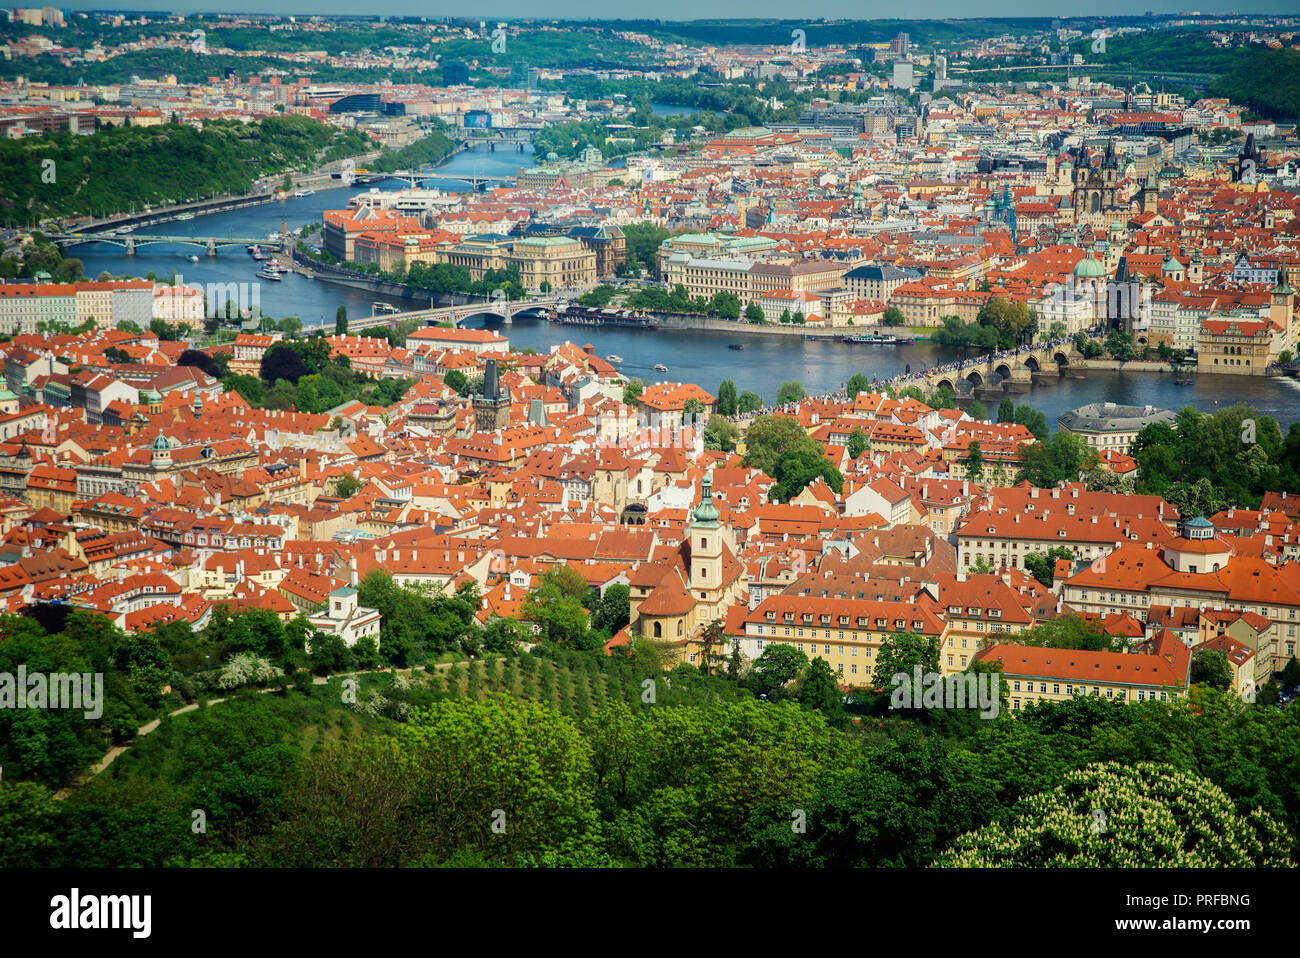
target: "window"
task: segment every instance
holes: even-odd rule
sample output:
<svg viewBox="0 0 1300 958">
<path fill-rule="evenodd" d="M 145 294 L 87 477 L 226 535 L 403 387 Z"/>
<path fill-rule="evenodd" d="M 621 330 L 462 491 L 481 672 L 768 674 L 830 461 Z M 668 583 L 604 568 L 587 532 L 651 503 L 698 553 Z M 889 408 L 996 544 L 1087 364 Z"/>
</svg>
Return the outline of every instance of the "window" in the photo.
<svg viewBox="0 0 1300 958">
<path fill-rule="evenodd" d="M 1053 686 L 1053 694 L 1059 694 L 1059 684 L 1054 683 Z"/>
<path fill-rule="evenodd" d="M 1021 691 L 1021 682 L 1017 679 L 1013 684 L 1013 691 Z"/>
</svg>

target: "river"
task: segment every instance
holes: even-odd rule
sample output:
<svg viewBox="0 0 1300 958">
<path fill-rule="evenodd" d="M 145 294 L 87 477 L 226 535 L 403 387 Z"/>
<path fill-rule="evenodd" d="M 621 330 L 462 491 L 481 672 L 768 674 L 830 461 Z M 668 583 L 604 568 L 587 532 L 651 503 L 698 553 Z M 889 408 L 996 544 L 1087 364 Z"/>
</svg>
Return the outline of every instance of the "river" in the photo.
<svg viewBox="0 0 1300 958">
<path fill-rule="evenodd" d="M 751 390 L 770 403 L 784 381 L 799 380 L 812 395 L 833 392 L 857 372 L 878 380 L 894 376 L 910 364 L 913 370 L 953 360 L 957 351 L 924 342 L 905 346 L 851 345 L 796 337 L 696 330 L 648 331 L 614 328 L 574 328 L 523 318 L 508 327 L 479 318 L 468 325 L 490 325 L 507 333 L 513 345 L 546 351 L 557 342 L 591 343 L 600 356 L 621 355 L 625 375 L 656 381 L 694 382 L 713 392 L 723 379 L 732 379 L 740 391 Z M 1104 401 L 1178 409 L 1187 404 L 1205 410 L 1244 402 L 1287 425 L 1300 419 L 1300 383 L 1288 379 L 1235 376 L 1195 376 L 1193 386 L 1175 386 L 1172 375 L 1114 371 L 1090 371 L 1085 379 L 1067 378 L 1037 385 L 1012 399 L 1041 409 L 1054 429 L 1058 415 L 1087 403 Z M 115 275 L 180 274 L 186 283 L 256 283 L 256 265 L 242 248 L 230 248 L 191 264 L 192 246 L 149 246 L 130 258 L 117 246 L 89 244 L 72 248 L 92 278 L 106 270 Z M 328 189 L 266 205 L 207 215 L 151 228 L 168 234 L 201 237 L 266 237 L 286 223 L 291 228 L 322 220 L 325 209 L 344 207 L 347 198 L 366 187 Z M 261 282 L 259 290 L 262 312 L 274 317 L 299 316 L 307 326 L 332 325 L 339 303 L 345 304 L 352 317 L 369 316 L 371 303 L 380 299 L 404 309 L 424 307 L 428 301 L 384 296 L 291 274 L 278 283 Z M 522 154 L 509 150 L 492 152 L 482 146 L 453 157 L 439 172 L 511 177 L 532 160 L 530 147 Z M 379 189 L 399 189 L 404 184 L 386 180 Z M 666 365 L 668 373 L 655 373 L 654 364 Z M 728 349 L 730 343 L 744 343 L 742 351 Z"/>
</svg>

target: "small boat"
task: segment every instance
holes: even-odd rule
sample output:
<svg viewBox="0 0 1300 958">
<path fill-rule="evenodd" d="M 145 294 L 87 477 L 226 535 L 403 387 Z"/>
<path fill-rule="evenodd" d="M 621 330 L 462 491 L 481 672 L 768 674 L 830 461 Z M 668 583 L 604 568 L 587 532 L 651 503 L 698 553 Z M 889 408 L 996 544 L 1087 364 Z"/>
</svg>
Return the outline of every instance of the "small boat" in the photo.
<svg viewBox="0 0 1300 958">
<path fill-rule="evenodd" d="M 196 255 L 190 255 L 188 258 L 189 261 L 193 263 L 198 263 L 200 258 Z"/>
<path fill-rule="evenodd" d="M 186 221 L 194 219 L 195 214 L 191 212 L 184 212 L 176 215 L 175 219 L 179 221 Z"/>
<path fill-rule="evenodd" d="M 1194 381 L 1189 378 L 1181 378 L 1176 380 L 1175 378 L 1174 383 L 1181 386 L 1192 385 Z"/>
<path fill-rule="evenodd" d="M 739 343 L 730 344 L 728 348 L 732 350 L 742 350 L 745 348 L 745 344 Z"/>
<path fill-rule="evenodd" d="M 616 365 L 624 363 L 624 358 L 616 354 L 611 354 L 606 357 L 606 361 Z"/>
<path fill-rule="evenodd" d="M 655 364 L 653 368 L 655 371 L 662 372 L 667 372 L 669 368 L 662 364 Z"/>
<path fill-rule="evenodd" d="M 293 195 L 296 197 L 304 197 L 314 195 L 315 190 L 309 189 L 302 189 L 296 191 Z"/>
<path fill-rule="evenodd" d="M 263 268 L 267 271 L 283 275 L 291 271 L 289 269 L 273 259 L 266 262 Z"/>
<path fill-rule="evenodd" d="M 282 281 L 282 277 L 280 273 L 268 270 L 264 268 L 256 274 L 259 278 L 275 281 Z"/>
<path fill-rule="evenodd" d="M 255 261 L 264 261 L 267 257 L 259 250 L 255 250 L 251 255 Z"/>
</svg>

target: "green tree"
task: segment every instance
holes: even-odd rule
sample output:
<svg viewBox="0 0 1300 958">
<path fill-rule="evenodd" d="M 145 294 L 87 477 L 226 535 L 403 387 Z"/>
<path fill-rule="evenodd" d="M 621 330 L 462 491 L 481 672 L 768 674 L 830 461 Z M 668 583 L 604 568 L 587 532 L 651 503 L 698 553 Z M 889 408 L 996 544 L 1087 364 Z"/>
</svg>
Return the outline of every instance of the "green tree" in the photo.
<svg viewBox="0 0 1300 958">
<path fill-rule="evenodd" d="M 711 416 L 705 427 L 703 436 L 706 449 L 729 452 L 733 451 L 739 439 L 740 434 L 738 428 L 720 415 Z"/>
<path fill-rule="evenodd" d="M 777 404 L 785 404 L 798 402 L 806 398 L 806 393 L 802 383 L 795 381 L 783 382 L 777 393 Z"/>
<path fill-rule="evenodd" d="M 593 625 L 612 636 L 627 625 L 630 619 L 630 591 L 628 585 L 614 584 L 607 587 L 597 606 L 593 611 Z"/>
<path fill-rule="evenodd" d="M 843 697 L 836 675 L 826 660 L 819 656 L 814 658 L 799 682 L 798 695 L 799 702 L 806 707 L 818 710 L 830 718 L 837 718 L 843 713 Z"/>
<path fill-rule="evenodd" d="M 1194 684 L 1205 684 L 1215 688 L 1227 690 L 1232 686 L 1233 674 L 1231 665 L 1225 652 L 1219 649 L 1203 649 L 1194 650 L 1192 654 L 1190 680 Z"/>
<path fill-rule="evenodd" d="M 631 381 L 625 386 L 622 400 L 625 405 L 632 406 L 636 405 L 642 392 L 647 384 L 644 380 L 637 379 Z"/>
<path fill-rule="evenodd" d="M 809 664 L 807 656 L 790 644 L 774 643 L 768 645 L 753 664 L 750 674 L 758 692 L 770 694 L 784 687 L 807 669 Z"/>
<path fill-rule="evenodd" d="M 884 312 L 882 320 L 883 324 L 890 327 L 897 327 L 905 325 L 906 320 L 901 310 L 896 307 L 888 306 Z"/>
<path fill-rule="evenodd" d="M 855 460 L 859 458 L 869 447 L 869 442 L 866 432 L 860 427 L 855 427 L 851 432 L 848 438 L 846 445 L 847 450 L 851 458 Z"/>
<path fill-rule="evenodd" d="M 876 687 L 889 687 L 884 683 L 890 683 L 895 675 L 901 673 L 911 676 L 915 667 L 920 665 L 923 673 L 939 673 L 939 652 L 938 637 L 926 637 L 910 631 L 890 633 L 882 642 L 872 674 Z"/>
<path fill-rule="evenodd" d="M 988 412 L 985 406 L 977 400 L 972 402 L 967 411 L 971 418 L 980 421 L 987 421 L 988 417 Z"/>
<path fill-rule="evenodd" d="M 1053 572 L 1055 564 L 1058 559 L 1063 559 L 1073 562 L 1075 557 L 1069 548 L 1062 546 L 1057 546 L 1048 550 L 1046 554 L 1038 553 L 1033 553 L 1025 555 L 1023 562 L 1024 569 L 1032 575 L 1045 586 L 1051 587 L 1053 580 Z"/>
<path fill-rule="evenodd" d="M 345 336 L 348 334 L 349 326 L 348 312 L 345 304 L 340 304 L 336 311 L 335 335 L 340 336 Z"/>
<path fill-rule="evenodd" d="M 756 302 L 751 302 L 744 311 L 744 315 L 747 320 L 753 323 L 761 323 L 765 322 L 765 315 L 761 307 Z"/>
<path fill-rule="evenodd" d="M 745 414 L 759 411 L 764 407 L 761 398 L 756 394 L 750 391 L 742 392 L 738 400 L 738 409 L 740 413 Z"/>
<path fill-rule="evenodd" d="M 968 447 L 965 463 L 967 477 L 973 481 L 980 482 L 983 478 L 983 458 L 979 441 L 971 440 Z"/>
<path fill-rule="evenodd" d="M 731 416 L 737 412 L 738 404 L 738 393 L 734 382 L 729 380 L 723 380 L 719 386 L 716 404 L 716 412 L 723 416 Z"/>
<path fill-rule="evenodd" d="M 871 392 L 871 384 L 869 379 L 863 374 L 858 373 L 852 376 L 846 383 L 845 390 L 849 400 L 853 400 L 859 393 Z"/>
</svg>

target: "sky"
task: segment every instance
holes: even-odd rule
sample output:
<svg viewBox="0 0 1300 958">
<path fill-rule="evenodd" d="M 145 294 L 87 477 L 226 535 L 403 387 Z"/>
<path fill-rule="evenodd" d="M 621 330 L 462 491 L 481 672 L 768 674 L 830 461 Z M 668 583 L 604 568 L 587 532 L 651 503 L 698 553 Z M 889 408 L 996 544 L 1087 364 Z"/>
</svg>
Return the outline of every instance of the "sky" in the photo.
<svg viewBox="0 0 1300 958">
<path fill-rule="evenodd" d="M 549 17 L 576 19 L 590 17 L 634 19 L 652 17 L 668 20 L 740 17 L 792 19 L 801 14 L 811 18 L 899 18 L 1059 17 L 1131 15 L 1149 10 L 1161 13 L 1185 12 L 1220 13 L 1241 10 L 1252 13 L 1295 14 L 1296 0 L 1249 0 L 1249 4 L 1208 2 L 1193 6 L 1185 0 L 1108 0 L 1056 2 L 1035 0 L 914 0 L 906 5 L 858 0 L 814 0 L 796 5 L 784 0 L 653 0 L 482 0 L 470 7 L 464 3 L 423 0 L 376 0 L 364 6 L 367 13 L 409 16 L 473 16 L 485 20 L 518 17 Z M 357 14 L 360 10 L 356 0 L 203 0 L 172 0 L 168 3 L 103 0 L 99 2 L 58 4 L 65 9 L 151 10 L 161 12 L 189 12 Z"/>
</svg>

